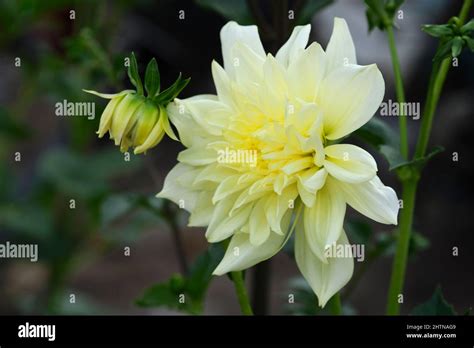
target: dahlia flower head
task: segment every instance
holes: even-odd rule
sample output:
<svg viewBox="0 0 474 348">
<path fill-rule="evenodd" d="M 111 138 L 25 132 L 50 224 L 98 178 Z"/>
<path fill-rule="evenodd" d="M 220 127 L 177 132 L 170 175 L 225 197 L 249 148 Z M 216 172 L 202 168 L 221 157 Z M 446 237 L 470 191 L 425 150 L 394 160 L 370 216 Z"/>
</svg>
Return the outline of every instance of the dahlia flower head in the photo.
<svg viewBox="0 0 474 348">
<path fill-rule="evenodd" d="M 289 39 L 274 56 L 265 53 L 256 26 L 241 26 L 234 22 L 227 23 L 220 32 L 224 67 L 212 61 L 212 74 L 217 93 L 176 100 L 167 107 L 170 119 L 177 128 L 182 144 L 187 148 L 178 154 L 178 163 L 167 175 L 163 189 L 157 196 L 173 200 L 190 213 L 189 226 L 207 227 L 206 238 L 211 244 L 230 239 L 225 255 L 213 272 L 217 275 L 246 269 L 275 255 L 294 234 L 295 258 L 301 272 L 317 296 L 321 307 L 350 280 L 355 265 L 352 255 L 329 258 L 325 252 L 329 246 L 349 244 L 343 225 L 347 204 L 362 214 L 380 223 L 397 225 L 398 201 L 395 190 L 384 185 L 377 175 L 377 163 L 368 152 L 357 146 L 340 143 L 342 139 L 369 121 L 379 107 L 384 95 L 384 79 L 375 64 L 363 66 L 357 64 L 354 45 L 345 19 L 335 18 L 332 34 L 325 51 L 316 41 L 307 46 L 311 25 L 295 27 Z"/>
</svg>

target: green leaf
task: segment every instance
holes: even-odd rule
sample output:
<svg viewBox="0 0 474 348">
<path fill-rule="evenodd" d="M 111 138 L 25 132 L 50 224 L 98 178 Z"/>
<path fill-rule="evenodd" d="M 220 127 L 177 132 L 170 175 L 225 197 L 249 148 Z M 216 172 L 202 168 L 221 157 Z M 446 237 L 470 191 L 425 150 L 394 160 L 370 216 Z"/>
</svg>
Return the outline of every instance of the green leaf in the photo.
<svg viewBox="0 0 474 348">
<path fill-rule="evenodd" d="M 462 38 L 466 41 L 467 45 L 471 51 L 472 52 L 474 52 L 474 39 L 471 38 L 466 36 Z"/>
<path fill-rule="evenodd" d="M 387 256 L 391 256 L 395 254 L 397 241 L 397 234 L 395 230 L 394 233 L 379 233 L 376 235 L 374 248 L 377 254 Z M 419 253 L 429 248 L 430 244 L 429 240 L 420 233 L 416 231 L 412 231 L 410 236 L 409 247 L 409 257 L 414 257 Z"/>
<path fill-rule="evenodd" d="M 140 76 L 139 77 L 138 65 L 134 52 L 132 52 L 131 55 L 130 60 L 130 64 L 128 68 L 128 75 L 131 82 L 136 88 L 138 94 L 142 95 L 144 94 L 143 89 L 143 87 Z"/>
<path fill-rule="evenodd" d="M 451 49 L 451 54 L 453 58 L 459 56 L 460 52 L 461 53 L 463 45 L 463 41 L 461 37 L 458 36 L 454 38 L 453 41 Z"/>
<path fill-rule="evenodd" d="M 389 169 L 392 170 L 397 167 L 402 163 L 405 162 L 400 152 L 399 139 L 398 134 L 386 123 L 377 118 L 373 117 L 370 121 L 353 133 L 358 138 L 366 142 L 376 148 L 387 160 L 389 164 Z"/>
<path fill-rule="evenodd" d="M 180 310 L 194 312 L 190 306 L 190 299 L 185 299 L 184 303 L 181 303 L 180 296 L 184 290 L 183 286 L 184 280 L 179 274 L 171 276 L 173 277 L 167 282 L 154 285 L 146 290 L 140 299 L 136 300 L 136 304 L 141 307 L 159 307 L 163 306 L 174 309 L 178 309 Z"/>
<path fill-rule="evenodd" d="M 174 100 L 185 87 L 186 87 L 190 80 L 190 78 L 184 79 L 183 81 L 182 77 L 181 72 L 178 77 L 174 83 L 169 87 L 154 98 L 154 101 L 159 104 L 164 105 Z"/>
<path fill-rule="evenodd" d="M 160 75 L 157 63 L 155 58 L 153 58 L 149 63 L 146 70 L 145 79 L 145 88 L 147 92 L 148 97 L 152 98 L 159 92 L 160 88 Z"/>
<path fill-rule="evenodd" d="M 150 209 L 147 205 L 148 200 L 161 201 L 155 197 L 150 197 L 134 194 L 118 194 L 114 195 L 109 195 L 101 202 L 100 211 L 101 222 L 100 235 L 111 242 L 128 243 L 135 241 L 138 237 L 144 233 L 153 231 L 162 221 L 160 216 L 155 211 Z"/>
<path fill-rule="evenodd" d="M 371 226 L 365 221 L 352 219 L 348 219 L 345 224 L 344 229 L 350 238 L 348 239 L 357 244 L 368 244 L 373 234 L 373 230 Z"/>
<path fill-rule="evenodd" d="M 440 286 L 438 286 L 435 291 L 432 297 L 428 301 L 424 303 L 419 305 L 412 310 L 411 314 L 416 315 L 432 315 L 430 316 L 439 315 L 437 316 L 443 315 L 448 316 L 457 315 L 452 305 L 448 304 L 442 295 L 442 291 Z"/>
<path fill-rule="evenodd" d="M 209 249 L 197 258 L 186 277 L 179 275 L 175 275 L 166 282 L 157 284 L 146 290 L 143 296 L 136 301 L 137 305 L 144 307 L 157 307 L 164 306 L 194 314 L 198 314 L 202 312 L 204 305 L 204 298 L 208 287 L 213 276 L 212 273 L 224 255 L 224 251 L 221 245 L 217 244 L 212 244 Z M 179 301 L 180 295 L 184 295 L 185 301 Z"/>
<path fill-rule="evenodd" d="M 11 117 L 9 113 L 5 108 L 0 106 L 0 135 L 7 137 L 11 139 L 24 139 L 30 137 L 32 132 L 30 128 L 24 124 L 22 124 Z"/>
<path fill-rule="evenodd" d="M 415 170 L 419 172 L 427 163 L 430 160 L 435 156 L 440 153 L 444 151 L 444 148 L 441 146 L 435 146 L 428 154 L 423 157 L 408 161 L 403 161 L 400 163 L 396 165 L 391 168 L 392 170 L 396 169 L 399 170 L 403 168 L 408 168 L 412 170 Z"/>
<path fill-rule="evenodd" d="M 438 49 L 433 59 L 433 61 L 443 60 L 444 59 L 451 56 L 451 49 L 453 42 L 453 40 L 451 39 L 441 44 L 441 45 Z"/>
<path fill-rule="evenodd" d="M 369 27 L 369 31 L 376 27 L 382 30 L 388 27 L 393 25 L 394 21 L 395 14 L 404 1 L 402 0 L 365 0 L 366 8 L 366 15 Z"/>
<path fill-rule="evenodd" d="M 453 26 L 449 24 L 445 24 L 441 25 L 426 25 L 422 26 L 422 31 L 434 37 L 441 37 L 451 35 L 453 34 Z"/>
<path fill-rule="evenodd" d="M 196 3 L 203 8 L 213 11 L 219 14 L 223 17 L 229 20 L 233 20 L 241 24 L 253 24 L 252 15 L 246 0 L 228 0 L 224 1 L 220 0 L 196 0 Z"/>
<path fill-rule="evenodd" d="M 461 32 L 464 33 L 471 31 L 474 31 L 474 19 L 471 19 L 468 23 L 464 24 L 461 28 Z"/>
<path fill-rule="evenodd" d="M 91 199 L 96 198 L 105 193 L 110 189 L 108 183 L 112 178 L 131 173 L 140 167 L 141 159 L 132 155 L 130 162 L 124 161 L 123 155 L 113 150 L 108 150 L 97 152 L 92 155 L 86 155 L 62 149 L 53 149 L 44 154 L 40 161 L 39 173 L 41 178 L 48 184 L 58 192 L 82 199 Z"/>
<path fill-rule="evenodd" d="M 333 3 L 335 0 L 307 0 L 301 10 L 296 15 L 296 25 L 305 25 L 312 22 L 311 21 L 314 15 L 325 7 Z"/>
</svg>

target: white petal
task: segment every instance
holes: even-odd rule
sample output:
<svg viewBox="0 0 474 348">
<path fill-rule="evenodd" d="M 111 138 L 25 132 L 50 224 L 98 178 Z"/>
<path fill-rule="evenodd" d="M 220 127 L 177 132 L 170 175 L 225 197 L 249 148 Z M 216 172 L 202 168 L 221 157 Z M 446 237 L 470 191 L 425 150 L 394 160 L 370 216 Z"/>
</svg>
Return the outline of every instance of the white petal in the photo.
<svg viewBox="0 0 474 348">
<path fill-rule="evenodd" d="M 310 208 L 305 207 L 303 216 L 306 239 L 315 255 L 319 257 L 323 262 L 327 262 L 324 252 L 327 246 L 330 245 L 338 240 L 343 227 L 343 223 L 346 209 L 346 203 L 343 194 L 332 182 L 328 181 L 324 187 L 317 192 L 314 206 Z"/>
<path fill-rule="evenodd" d="M 334 22 L 333 31 L 326 50 L 328 65 L 328 73 L 341 67 L 348 64 L 357 64 L 354 44 L 346 22 L 344 19 L 335 17 Z"/>
<path fill-rule="evenodd" d="M 252 245 L 259 246 L 265 242 L 269 237 L 271 232 L 270 227 L 267 221 L 264 208 L 267 201 L 267 198 L 262 198 L 255 204 L 250 217 L 249 222 L 249 232 L 250 242 Z"/>
<path fill-rule="evenodd" d="M 326 147 L 325 150 L 326 158 L 324 162 L 324 166 L 329 173 L 331 175 L 337 179 L 349 183 L 359 183 L 367 181 L 373 178 L 377 172 L 377 165 L 373 157 L 368 152 L 357 146 L 348 144 L 337 144 Z"/>
<path fill-rule="evenodd" d="M 349 205 L 362 214 L 380 223 L 397 225 L 397 218 L 399 207 L 397 196 L 394 190 L 382 183 L 378 176 L 376 176 L 368 182 L 357 184 L 349 184 L 341 182 L 336 183 L 340 187 L 344 194 L 345 199 Z"/>
<path fill-rule="evenodd" d="M 172 201 L 181 206 L 180 202 L 184 204 L 183 208 L 192 213 L 196 205 L 199 194 L 199 192 L 193 190 L 187 187 L 185 187 L 179 182 L 179 178 L 187 174 L 191 171 L 195 170 L 195 168 L 186 164 L 178 163 L 168 174 L 165 179 L 162 191 L 156 195 L 160 198 L 166 198 Z"/>
<path fill-rule="evenodd" d="M 178 155 L 178 161 L 191 165 L 196 166 L 205 165 L 213 163 L 217 161 L 217 154 L 216 150 L 212 149 L 204 148 L 197 146 L 181 151 Z"/>
<path fill-rule="evenodd" d="M 291 185 L 284 190 L 280 195 L 272 193 L 272 197 L 268 199 L 266 205 L 265 210 L 266 218 L 272 230 L 277 233 L 282 234 L 284 233 L 281 228 L 281 222 L 284 215 L 288 210 L 292 203 L 294 207 L 294 201 L 298 194 L 297 190 L 296 185 Z"/>
<path fill-rule="evenodd" d="M 188 109 L 184 106 L 183 101 L 176 98 L 174 102 L 169 103 L 167 107 L 167 112 L 170 120 L 178 131 L 180 140 L 183 145 L 187 147 L 195 146 L 201 144 L 206 144 L 216 139 L 208 130 L 196 122 Z M 186 100 L 204 98 L 208 99 L 207 96 L 198 96 L 186 99 Z"/>
<path fill-rule="evenodd" d="M 212 203 L 212 192 L 204 191 L 198 194 L 197 202 L 200 202 L 195 207 L 189 218 L 188 226 L 193 227 L 204 227 L 209 225 L 211 221 L 215 207 Z"/>
<path fill-rule="evenodd" d="M 302 173 L 303 174 L 298 174 L 298 179 L 300 182 L 308 192 L 314 193 L 321 188 L 322 188 L 326 180 L 327 175 L 327 171 L 323 168 L 318 168 L 314 167 L 314 168 L 309 169 Z"/>
<path fill-rule="evenodd" d="M 384 81 L 382 76 L 376 65 L 373 64 L 368 66 L 349 65 L 334 71 L 324 79 L 317 98 L 317 102 L 323 111 L 323 118 L 324 130 L 327 139 L 331 140 L 338 139 L 356 130 L 370 120 L 382 102 L 385 90 Z"/>
<path fill-rule="evenodd" d="M 194 120 L 204 128 L 211 134 L 219 136 L 222 132 L 222 129 L 227 125 L 231 116 L 231 109 L 224 104 L 216 100 L 204 99 L 187 99 L 182 101 L 182 104 L 188 109 Z"/>
<path fill-rule="evenodd" d="M 354 262 L 352 257 L 340 257 L 328 258 L 328 263 L 324 263 L 317 257 L 313 253 L 307 242 L 306 237 L 301 224 L 298 224 L 296 229 L 295 242 L 295 258 L 298 266 L 301 272 L 317 296 L 320 306 L 324 307 L 329 299 L 343 287 L 345 286 L 352 276 L 354 268 Z M 336 245 L 348 245 L 347 236 L 343 230 Z"/>
<path fill-rule="evenodd" d="M 288 228 L 291 218 L 291 212 L 288 212 L 283 219 L 282 225 L 286 233 L 282 235 L 272 232 L 266 241 L 262 245 L 256 246 L 250 243 L 249 234 L 241 232 L 236 234 L 232 237 L 223 259 L 214 271 L 213 274 L 220 275 L 233 271 L 240 271 L 248 268 L 275 255 L 284 245 L 290 236 Z"/>
<path fill-rule="evenodd" d="M 238 209 L 239 210 L 234 211 L 232 215 L 229 214 L 234 202 L 234 199 L 228 199 L 219 202 L 216 206 L 208 228 L 206 231 L 206 238 L 211 243 L 219 242 L 231 236 L 248 221 L 253 205 L 249 204 Z M 235 200 L 235 195 L 233 197 Z"/>
<path fill-rule="evenodd" d="M 303 26 L 296 26 L 293 31 L 290 37 L 287 41 L 279 50 L 276 55 L 276 59 L 285 67 L 288 67 L 300 50 L 306 47 L 311 29 L 311 25 L 307 25 Z"/>
<path fill-rule="evenodd" d="M 133 90 L 124 90 L 118 93 L 110 94 L 97 92 L 97 91 L 83 89 L 84 92 L 91 94 L 107 99 L 112 99 L 118 96 L 121 96 L 127 94 L 132 94 L 137 92 Z"/>
<path fill-rule="evenodd" d="M 222 67 L 214 60 L 212 63 L 212 74 L 217 93 L 219 100 L 230 107 L 235 107 L 232 99 L 232 89 L 231 82 L 228 75 Z"/>
<path fill-rule="evenodd" d="M 234 76 L 234 59 L 232 49 L 238 41 L 247 46 L 256 54 L 262 57 L 262 60 L 265 56 L 265 52 L 258 33 L 258 29 L 256 25 L 246 26 L 240 26 L 235 21 L 228 22 L 221 30 L 220 35 L 222 48 L 222 52 L 224 63 L 224 67 L 227 73 L 232 77 Z"/>
<path fill-rule="evenodd" d="M 307 102 L 314 102 L 323 79 L 326 73 L 326 54 L 318 43 L 313 43 L 295 59 L 292 62 L 288 68 L 288 83 L 292 97 L 301 99 Z"/>
</svg>

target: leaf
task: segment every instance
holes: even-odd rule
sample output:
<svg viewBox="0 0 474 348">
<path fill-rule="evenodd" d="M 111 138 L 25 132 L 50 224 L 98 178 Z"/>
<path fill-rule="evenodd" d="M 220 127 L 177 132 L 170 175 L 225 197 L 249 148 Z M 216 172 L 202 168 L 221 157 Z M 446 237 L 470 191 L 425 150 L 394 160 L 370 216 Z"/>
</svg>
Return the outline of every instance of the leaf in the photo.
<svg viewBox="0 0 474 348">
<path fill-rule="evenodd" d="M 153 58 L 149 63 L 146 70 L 145 77 L 145 88 L 147 92 L 148 97 L 153 97 L 159 92 L 160 88 L 160 75 L 157 63 L 155 58 Z"/>
<path fill-rule="evenodd" d="M 366 15 L 369 26 L 369 31 L 376 27 L 383 31 L 385 28 L 393 25 L 395 14 L 404 1 L 405 0 L 390 0 L 386 1 L 382 0 L 365 0 L 366 8 L 367 6 Z"/>
<path fill-rule="evenodd" d="M 0 135 L 7 137 L 11 139 L 23 139 L 28 138 L 31 134 L 31 129 L 25 125 L 20 123 L 12 118 L 8 111 L 3 107 L 0 106 Z"/>
<path fill-rule="evenodd" d="M 457 57 L 461 53 L 463 45 L 463 41 L 461 37 L 458 36 L 453 39 L 451 49 L 451 54 L 453 58 Z"/>
<path fill-rule="evenodd" d="M 436 53 L 433 59 L 433 61 L 443 60 L 444 59 L 450 56 L 451 52 L 452 49 L 451 49 L 453 42 L 453 40 L 451 39 L 441 44 Z"/>
<path fill-rule="evenodd" d="M 373 234 L 373 230 L 371 226 L 367 222 L 360 220 L 352 219 L 348 219 L 345 224 L 344 229 L 350 238 L 348 239 L 357 244 L 367 244 L 370 240 Z"/>
<path fill-rule="evenodd" d="M 153 99 L 158 104 L 165 105 L 175 99 L 184 88 L 186 87 L 190 80 L 190 78 L 188 78 L 184 80 L 182 78 L 182 74 L 180 73 L 178 77 L 174 83 L 169 87 Z"/>
<path fill-rule="evenodd" d="M 441 37 L 451 35 L 453 34 L 453 28 L 451 24 L 445 24 L 441 25 L 423 25 L 422 27 L 422 31 L 434 37 Z"/>
<path fill-rule="evenodd" d="M 100 234 L 106 239 L 113 242 L 124 243 L 129 243 L 135 241 L 138 236 L 142 234 L 156 229 L 158 224 L 162 223 L 161 216 L 147 206 L 143 203 L 149 200 L 161 201 L 154 197 L 150 197 L 134 194 L 117 194 L 115 195 L 109 195 L 101 202 L 100 211 L 101 223 Z"/>
<path fill-rule="evenodd" d="M 443 315 L 448 316 L 457 315 L 452 305 L 448 304 L 442 295 L 442 291 L 440 286 L 438 286 L 435 291 L 432 297 L 426 302 L 417 306 L 412 310 L 411 315 Z"/>
<path fill-rule="evenodd" d="M 138 69 L 138 65 L 134 52 L 132 52 L 131 55 L 130 60 L 130 64 L 128 68 L 128 75 L 131 82 L 136 88 L 138 94 L 143 95 L 143 87 L 140 76 L 139 75 Z"/>
<path fill-rule="evenodd" d="M 405 162 L 400 152 L 400 150 L 398 134 L 386 123 L 377 118 L 372 118 L 370 121 L 353 133 L 358 138 L 368 143 L 376 148 L 387 160 L 389 164 L 389 169 L 392 170 L 400 165 L 400 164 Z"/>
<path fill-rule="evenodd" d="M 334 0 L 307 0 L 301 10 L 296 15 L 296 25 L 304 25 L 310 23 L 314 15 L 325 7 L 333 3 Z"/>
<path fill-rule="evenodd" d="M 139 168 L 141 162 L 138 157 L 132 157 L 129 162 L 125 161 L 123 155 L 113 150 L 109 150 L 98 152 L 92 155 L 85 155 L 73 152 L 63 149 L 53 149 L 44 154 L 40 161 L 39 173 L 41 178 L 48 184 L 61 193 L 83 199 L 93 199 L 105 193 L 109 188 L 108 183 L 111 178 L 121 175 L 127 174 Z"/>
<path fill-rule="evenodd" d="M 466 40 L 467 45 L 471 51 L 472 52 L 474 52 L 474 39 L 473 39 L 469 37 L 464 37 L 465 42 Z"/>
<path fill-rule="evenodd" d="M 196 260 L 186 277 L 179 275 L 174 275 L 166 282 L 157 284 L 146 290 L 143 296 L 136 301 L 136 304 L 142 307 L 157 307 L 164 306 L 193 314 L 197 314 L 201 313 L 204 307 L 204 298 L 208 287 L 213 276 L 212 273 L 224 255 L 224 250 L 220 244 L 211 244 L 207 251 L 200 255 Z M 184 295 L 185 301 L 179 301 L 180 295 Z"/>
<path fill-rule="evenodd" d="M 375 248 L 377 254 L 387 256 L 391 256 L 395 254 L 397 241 L 397 234 L 395 230 L 394 233 L 380 233 L 376 235 L 375 244 L 374 248 Z M 412 231 L 410 236 L 409 249 L 409 257 L 414 257 L 420 252 L 425 250 L 429 248 L 430 244 L 429 240 L 420 233 L 416 231 Z"/>
<path fill-rule="evenodd" d="M 411 169 L 416 169 L 414 170 L 420 171 L 427 163 L 430 160 L 435 156 L 440 153 L 444 151 L 444 147 L 440 146 L 435 146 L 428 154 L 423 157 L 412 160 L 407 161 L 405 160 L 392 167 L 391 166 L 391 170 L 398 169 L 400 170 L 404 167 L 411 167 Z"/>
<path fill-rule="evenodd" d="M 474 19 L 471 19 L 468 23 L 464 24 L 461 28 L 461 32 L 464 33 L 466 33 L 470 31 L 474 31 Z"/>
<path fill-rule="evenodd" d="M 248 4 L 246 0 L 228 0 L 224 1 L 220 0 L 196 0 L 196 3 L 203 8 L 213 11 L 219 14 L 223 17 L 229 20 L 233 20 L 241 24 L 253 24 L 253 20 Z"/>
</svg>

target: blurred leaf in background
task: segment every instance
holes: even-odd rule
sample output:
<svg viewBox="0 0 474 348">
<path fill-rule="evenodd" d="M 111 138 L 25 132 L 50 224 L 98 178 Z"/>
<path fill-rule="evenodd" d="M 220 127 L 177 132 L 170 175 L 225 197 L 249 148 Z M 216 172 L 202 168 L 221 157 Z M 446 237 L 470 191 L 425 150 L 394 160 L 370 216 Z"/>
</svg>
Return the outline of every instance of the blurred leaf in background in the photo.
<svg viewBox="0 0 474 348">
<path fill-rule="evenodd" d="M 201 314 L 204 308 L 204 302 L 206 291 L 213 277 L 212 273 L 221 260 L 224 254 L 224 250 L 220 244 L 211 244 L 206 252 L 200 255 L 192 266 L 188 274 L 184 276 L 177 274 L 170 278 L 168 281 L 154 285 L 145 291 L 143 295 L 135 302 L 142 307 L 166 307 L 182 311 L 193 314 Z"/>
</svg>

